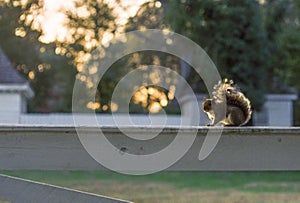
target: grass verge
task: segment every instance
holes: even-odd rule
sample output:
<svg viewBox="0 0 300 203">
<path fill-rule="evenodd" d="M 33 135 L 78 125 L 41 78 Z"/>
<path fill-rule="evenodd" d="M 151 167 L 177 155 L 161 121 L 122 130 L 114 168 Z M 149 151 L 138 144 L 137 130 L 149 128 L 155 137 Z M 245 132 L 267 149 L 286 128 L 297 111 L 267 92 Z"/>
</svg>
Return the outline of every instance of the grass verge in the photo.
<svg viewBox="0 0 300 203">
<path fill-rule="evenodd" d="M 93 171 L 89 172 L 81 171 L 0 171 L 0 173 L 13 176 L 66 187 L 119 198 L 130 200 L 137 202 L 232 202 L 300 202 L 300 172 L 163 172 L 155 174 L 143 176 L 132 176 L 119 174 L 111 172 L 97 172 Z"/>
</svg>

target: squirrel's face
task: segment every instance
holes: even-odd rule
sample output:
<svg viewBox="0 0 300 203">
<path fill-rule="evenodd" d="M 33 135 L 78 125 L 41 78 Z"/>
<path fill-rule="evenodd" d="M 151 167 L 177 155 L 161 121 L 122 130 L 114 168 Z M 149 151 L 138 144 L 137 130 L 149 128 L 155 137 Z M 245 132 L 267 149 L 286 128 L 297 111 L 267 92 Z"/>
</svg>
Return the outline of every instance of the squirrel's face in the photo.
<svg viewBox="0 0 300 203">
<path fill-rule="evenodd" d="M 239 91 L 234 87 L 232 86 L 227 87 L 225 88 L 226 94 L 238 94 Z"/>
</svg>

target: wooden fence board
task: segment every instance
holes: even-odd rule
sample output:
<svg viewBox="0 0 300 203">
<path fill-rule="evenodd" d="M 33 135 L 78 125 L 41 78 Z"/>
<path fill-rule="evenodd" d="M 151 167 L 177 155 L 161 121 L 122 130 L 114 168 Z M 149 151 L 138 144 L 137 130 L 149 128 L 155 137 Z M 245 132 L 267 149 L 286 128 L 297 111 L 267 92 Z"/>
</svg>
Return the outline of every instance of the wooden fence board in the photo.
<svg viewBox="0 0 300 203">
<path fill-rule="evenodd" d="M 258 127 L 228 128 L 224 129 L 221 138 L 213 151 L 207 159 L 200 161 L 198 159 L 199 152 L 207 132 L 208 128 L 204 127 L 182 129 L 183 136 L 188 136 L 196 129 L 198 133 L 195 141 L 185 156 L 167 170 L 181 171 L 185 170 L 218 171 L 241 171 L 246 170 L 251 171 L 260 170 L 300 170 L 300 128 L 280 128 Z M 85 150 L 81 144 L 77 135 L 74 127 L 48 127 L 38 126 L 34 127 L 17 126 L 13 127 L 0 127 L 0 170 L 107 170 L 93 159 Z M 157 138 L 142 142 L 136 142 L 124 141 L 126 138 L 118 128 L 110 127 L 101 129 L 109 139 L 113 141 L 115 146 L 119 148 L 126 148 L 128 153 L 141 154 L 148 154 L 164 148 L 176 136 L 178 129 L 174 128 L 164 128 L 161 134 Z M 150 136 L 151 132 L 156 130 L 151 128 L 128 128 L 127 130 L 141 136 Z M 97 128 L 85 128 L 82 130 L 88 134 L 97 134 Z"/>
</svg>

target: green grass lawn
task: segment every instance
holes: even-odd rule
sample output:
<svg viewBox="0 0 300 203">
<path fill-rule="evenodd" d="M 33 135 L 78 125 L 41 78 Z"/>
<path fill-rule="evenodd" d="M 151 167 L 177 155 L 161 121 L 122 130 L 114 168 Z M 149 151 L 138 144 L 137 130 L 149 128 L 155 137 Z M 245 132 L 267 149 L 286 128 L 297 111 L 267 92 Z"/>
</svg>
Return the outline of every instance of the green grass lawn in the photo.
<svg viewBox="0 0 300 203">
<path fill-rule="evenodd" d="M 95 193 L 139 202 L 296 202 L 300 202 L 300 172 L 204 172 L 163 172 L 155 174 L 143 176 L 133 176 L 123 175 L 111 172 L 106 172 L 58 171 L 20 171 L 16 172 L 8 171 L 0 171 L 3 174 L 14 176 L 37 181 Z"/>
</svg>

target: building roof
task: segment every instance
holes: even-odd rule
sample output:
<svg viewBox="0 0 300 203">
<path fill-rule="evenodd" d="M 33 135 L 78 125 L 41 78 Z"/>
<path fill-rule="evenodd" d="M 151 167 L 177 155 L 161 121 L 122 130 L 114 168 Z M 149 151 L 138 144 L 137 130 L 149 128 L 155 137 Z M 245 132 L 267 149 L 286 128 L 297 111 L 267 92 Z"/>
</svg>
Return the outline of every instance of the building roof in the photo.
<svg viewBox="0 0 300 203">
<path fill-rule="evenodd" d="M 27 80 L 23 77 L 21 75 L 13 66 L 1 48 L 0 46 L 0 84 L 22 84 L 27 82 Z"/>
<path fill-rule="evenodd" d="M 26 98 L 30 98 L 34 96 L 34 92 L 32 90 L 29 85 L 29 83 L 13 66 L 3 51 L 0 46 L 0 93 L 5 92 L 17 92 L 23 94 Z"/>
</svg>

